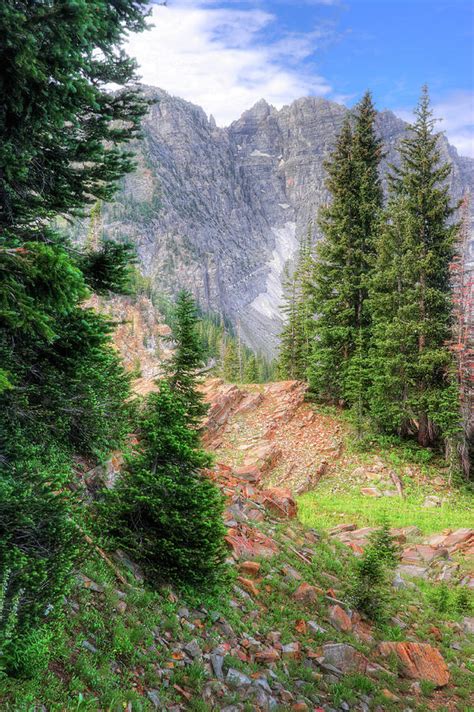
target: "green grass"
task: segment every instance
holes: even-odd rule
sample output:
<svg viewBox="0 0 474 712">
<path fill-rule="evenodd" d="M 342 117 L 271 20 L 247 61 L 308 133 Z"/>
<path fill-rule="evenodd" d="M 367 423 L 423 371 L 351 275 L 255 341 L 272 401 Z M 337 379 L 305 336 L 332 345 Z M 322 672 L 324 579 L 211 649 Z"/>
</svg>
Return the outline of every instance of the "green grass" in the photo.
<svg viewBox="0 0 474 712">
<path fill-rule="evenodd" d="M 325 530 L 342 523 L 355 523 L 358 527 L 369 526 L 378 526 L 385 517 L 392 527 L 402 527 L 416 525 L 423 534 L 436 533 L 448 528 L 474 527 L 474 516 L 472 495 L 460 491 L 452 495 L 449 501 L 443 503 L 440 507 L 426 508 L 422 506 L 424 494 L 410 494 L 404 499 L 397 497 L 386 497 L 374 498 L 362 495 L 356 490 L 333 492 L 330 481 L 320 484 L 316 490 L 303 495 L 298 499 L 299 517 L 302 523 L 313 528 Z"/>
</svg>

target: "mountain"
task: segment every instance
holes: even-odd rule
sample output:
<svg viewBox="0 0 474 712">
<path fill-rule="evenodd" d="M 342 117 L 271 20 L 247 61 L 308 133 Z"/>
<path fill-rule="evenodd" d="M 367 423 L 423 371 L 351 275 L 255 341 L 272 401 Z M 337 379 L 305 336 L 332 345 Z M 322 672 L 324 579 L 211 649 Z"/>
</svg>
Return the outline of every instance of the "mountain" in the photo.
<svg viewBox="0 0 474 712">
<path fill-rule="evenodd" d="M 245 342 L 258 351 L 270 356 L 275 354 L 281 325 L 280 306 L 285 265 L 294 258 L 301 238 L 317 215 L 319 206 L 329 198 L 324 186 L 324 160 L 331 148 L 347 109 L 331 101 L 313 97 L 301 98 L 278 111 L 262 99 L 227 128 L 218 128 L 201 108 L 158 89 L 145 86 L 144 91 L 152 103 L 143 123 L 143 139 L 132 147 L 137 153 L 137 171 L 125 178 L 114 203 L 104 207 L 102 228 L 104 237 L 129 238 L 136 244 L 143 272 L 159 290 L 174 292 L 184 286 L 190 288 L 204 309 L 223 313 L 240 331 Z M 457 200 L 467 188 L 474 188 L 474 160 L 462 157 L 443 137 L 442 153 L 452 163 L 451 190 Z M 378 115 L 378 128 L 386 150 L 383 172 L 396 156 L 396 147 L 407 126 L 390 111 Z M 474 245 L 472 241 L 469 247 L 472 259 Z"/>
</svg>

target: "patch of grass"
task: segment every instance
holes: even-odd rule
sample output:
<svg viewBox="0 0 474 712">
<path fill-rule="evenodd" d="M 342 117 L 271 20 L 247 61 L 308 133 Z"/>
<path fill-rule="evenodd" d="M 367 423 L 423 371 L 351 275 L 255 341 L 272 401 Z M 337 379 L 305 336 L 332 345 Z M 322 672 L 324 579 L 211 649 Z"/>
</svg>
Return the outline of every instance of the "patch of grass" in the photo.
<svg viewBox="0 0 474 712">
<path fill-rule="evenodd" d="M 463 491 L 455 492 L 440 507 L 424 508 L 422 504 L 426 495 L 433 492 L 426 488 L 424 492 L 409 493 L 405 499 L 397 497 L 370 497 L 362 495 L 358 490 L 341 488 L 335 491 L 332 481 L 328 480 L 320 483 L 315 491 L 306 493 L 298 498 L 299 516 L 302 523 L 308 526 L 325 530 L 342 523 L 355 523 L 358 527 L 371 526 L 379 526 L 384 519 L 389 521 L 392 527 L 403 527 L 415 525 L 426 535 L 448 528 L 474 527 L 474 515 L 472 505 L 472 495 Z"/>
</svg>

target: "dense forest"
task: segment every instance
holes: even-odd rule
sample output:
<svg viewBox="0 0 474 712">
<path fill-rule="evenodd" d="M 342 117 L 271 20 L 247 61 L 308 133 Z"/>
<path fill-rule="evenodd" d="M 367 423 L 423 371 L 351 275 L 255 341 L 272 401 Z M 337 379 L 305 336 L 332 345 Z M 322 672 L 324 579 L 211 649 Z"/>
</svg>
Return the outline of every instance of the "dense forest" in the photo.
<svg viewBox="0 0 474 712">
<path fill-rule="evenodd" d="M 451 277 L 462 253 L 462 232 L 446 183 L 451 167 L 441 162 L 434 118 L 430 109 L 428 91 L 424 88 L 413 122 L 399 147 L 399 165 L 392 167 L 388 182 L 388 194 L 384 200 L 379 169 L 383 149 L 375 130 L 375 110 L 368 92 L 345 122 L 327 165 L 327 187 L 333 199 L 317 218 L 324 237 L 313 250 L 310 225 L 308 237 L 300 247 L 296 268 L 287 283 L 285 308 L 288 318 L 282 337 L 279 365 L 283 376 L 307 379 L 314 397 L 351 409 L 360 430 L 370 427 L 405 438 L 415 438 L 422 447 L 442 447 L 455 468 L 461 464 L 468 478 L 472 456 L 472 436 L 469 412 L 472 406 L 472 389 L 461 361 L 469 353 L 469 344 L 456 333 L 456 313 L 462 305 L 462 276 Z"/>
</svg>

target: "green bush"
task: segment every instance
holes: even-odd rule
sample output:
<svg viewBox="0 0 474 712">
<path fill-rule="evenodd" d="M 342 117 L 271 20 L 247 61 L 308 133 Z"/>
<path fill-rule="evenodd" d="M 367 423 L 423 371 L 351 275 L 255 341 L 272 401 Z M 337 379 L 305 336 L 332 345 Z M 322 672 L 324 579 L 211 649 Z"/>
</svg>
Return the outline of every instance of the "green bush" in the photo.
<svg viewBox="0 0 474 712">
<path fill-rule="evenodd" d="M 44 455 L 38 448 L 24 445 L 23 458 L 0 468 L 0 668 L 17 675 L 29 674 L 48 662 L 46 652 L 52 632 L 51 622 L 57 620 L 61 611 L 63 599 L 71 583 L 73 566 L 77 563 L 80 552 L 80 539 L 76 525 L 76 498 L 66 485 L 69 473 L 65 459 L 50 452 L 49 468 L 45 468 L 43 461 Z"/>
<path fill-rule="evenodd" d="M 127 467 L 115 489 L 107 493 L 102 508 L 102 520 L 109 530 L 116 545 L 127 551 L 133 560 L 141 564 L 148 579 L 153 582 L 168 581 L 181 585 L 189 584 L 201 589 L 212 588 L 221 576 L 225 554 L 223 545 L 224 527 L 222 518 L 223 500 L 219 490 L 201 471 L 210 464 L 210 456 L 199 448 L 199 435 L 187 424 L 187 407 L 179 395 L 171 390 L 167 382 L 161 382 L 159 392 L 150 395 L 141 418 L 139 433 L 141 451 L 129 459 Z"/>
</svg>

